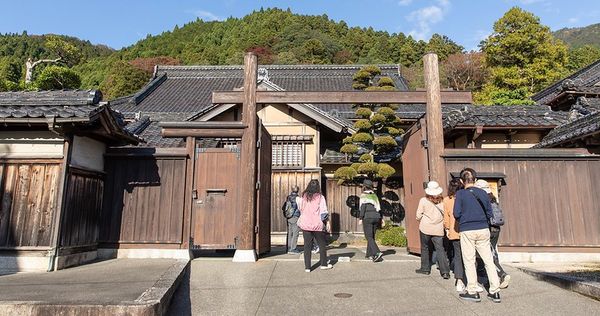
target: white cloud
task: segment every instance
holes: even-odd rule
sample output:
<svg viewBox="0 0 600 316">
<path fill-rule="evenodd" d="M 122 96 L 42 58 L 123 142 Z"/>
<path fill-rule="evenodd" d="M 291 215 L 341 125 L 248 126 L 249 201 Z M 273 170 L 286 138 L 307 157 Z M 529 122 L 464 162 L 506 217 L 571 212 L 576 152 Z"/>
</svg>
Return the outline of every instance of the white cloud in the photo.
<svg viewBox="0 0 600 316">
<path fill-rule="evenodd" d="M 580 21 L 579 17 L 573 17 L 568 19 L 568 23 L 573 24 L 574 24 Z"/>
<path fill-rule="evenodd" d="M 196 10 L 190 12 L 192 13 L 198 17 L 206 21 L 220 21 L 224 19 L 208 11 L 202 10 Z"/>
<path fill-rule="evenodd" d="M 413 1 L 414 0 L 401 0 L 397 3 L 401 6 L 406 6 L 410 5 Z"/>
<path fill-rule="evenodd" d="M 436 0 L 437 4 L 432 5 L 413 11 L 406 17 L 408 21 L 415 23 L 417 25 L 408 33 L 416 39 L 421 40 L 421 39 L 425 40 L 431 33 L 431 26 L 442 21 L 450 8 L 450 4 L 449 0 Z"/>
</svg>

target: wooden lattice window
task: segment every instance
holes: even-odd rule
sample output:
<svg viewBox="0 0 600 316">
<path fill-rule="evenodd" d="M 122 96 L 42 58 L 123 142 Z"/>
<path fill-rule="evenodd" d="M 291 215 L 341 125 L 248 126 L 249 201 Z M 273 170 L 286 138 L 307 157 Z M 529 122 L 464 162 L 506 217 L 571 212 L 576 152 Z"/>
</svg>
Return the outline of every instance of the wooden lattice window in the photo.
<svg viewBox="0 0 600 316">
<path fill-rule="evenodd" d="M 291 168 L 296 168 L 304 166 L 304 143 L 296 141 L 277 141 L 272 143 L 272 167 Z"/>
</svg>

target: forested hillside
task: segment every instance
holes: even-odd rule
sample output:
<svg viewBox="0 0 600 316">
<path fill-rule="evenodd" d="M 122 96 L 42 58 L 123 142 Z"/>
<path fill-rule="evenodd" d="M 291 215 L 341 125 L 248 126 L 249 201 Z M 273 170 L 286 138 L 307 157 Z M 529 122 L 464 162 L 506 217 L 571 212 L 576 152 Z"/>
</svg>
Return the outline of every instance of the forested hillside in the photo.
<svg viewBox="0 0 600 316">
<path fill-rule="evenodd" d="M 554 32 L 554 36 L 566 43 L 570 47 L 574 48 L 578 48 L 587 45 L 595 46 L 600 48 L 600 23 L 584 27 L 572 28 L 563 28 L 559 30 Z"/>
<path fill-rule="evenodd" d="M 185 65 L 198 64 L 241 64 L 245 52 L 251 51 L 259 55 L 259 64 L 343 64 L 350 63 L 367 64 L 388 63 L 401 64 L 404 77 L 408 78 L 412 88 L 422 87 L 422 55 L 428 51 L 435 51 L 440 56 L 442 85 L 447 88 L 480 92 L 476 101 L 488 104 L 501 102 L 508 104 L 527 102 L 527 97 L 545 85 L 600 58 L 600 48 L 588 45 L 569 49 L 560 41 L 554 38 L 548 27 L 541 25 L 536 15 L 515 7 L 494 24 L 495 32 L 482 43 L 482 52 L 468 52 L 445 35 L 433 34 L 428 41 L 416 40 L 402 33 L 390 33 L 369 28 L 350 27 L 343 21 L 335 22 L 325 15 L 315 16 L 294 14 L 290 10 L 266 9 L 254 12 L 244 17 L 208 22 L 199 19 L 155 36 L 149 36 L 131 46 L 115 51 L 107 47 L 65 36 L 39 36 L 23 34 L 0 35 L 0 90 L 64 88 L 100 88 L 107 100 L 135 92 L 149 80 L 155 64 Z M 33 60 L 49 59 L 60 60 L 41 64 L 31 72 L 34 79 L 31 83 L 25 83 L 25 62 L 29 57 Z M 527 27 L 538 31 L 531 33 Z"/>
</svg>

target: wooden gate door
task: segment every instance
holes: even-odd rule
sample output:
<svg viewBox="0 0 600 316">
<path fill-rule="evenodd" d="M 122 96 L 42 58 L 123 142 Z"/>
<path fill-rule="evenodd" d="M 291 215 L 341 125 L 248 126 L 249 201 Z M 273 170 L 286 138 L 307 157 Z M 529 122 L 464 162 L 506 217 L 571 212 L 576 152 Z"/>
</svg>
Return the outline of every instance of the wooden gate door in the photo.
<svg viewBox="0 0 600 316">
<path fill-rule="evenodd" d="M 405 218 L 406 232 L 409 252 L 420 253 L 420 244 L 419 223 L 416 219 L 416 211 L 420 198 L 425 196 L 424 189 L 424 185 L 429 179 L 427 152 L 424 141 L 427 139 L 425 119 L 421 119 L 419 124 L 414 125 L 403 137 L 408 140 L 404 145 L 404 150 L 402 156 L 405 202 Z"/>
<path fill-rule="evenodd" d="M 271 137 L 259 120 L 258 134 L 259 146 L 257 159 L 259 188 L 257 195 L 257 209 L 256 221 L 257 227 L 256 234 L 256 250 L 259 255 L 271 251 L 271 246 L 270 237 L 271 229 L 271 172 L 272 154 Z"/>
<path fill-rule="evenodd" d="M 196 160 L 192 195 L 193 203 L 193 227 L 191 247 L 195 249 L 235 249 L 239 238 L 241 217 L 239 211 L 240 195 L 240 152 L 238 147 L 233 148 L 196 148 Z"/>
</svg>

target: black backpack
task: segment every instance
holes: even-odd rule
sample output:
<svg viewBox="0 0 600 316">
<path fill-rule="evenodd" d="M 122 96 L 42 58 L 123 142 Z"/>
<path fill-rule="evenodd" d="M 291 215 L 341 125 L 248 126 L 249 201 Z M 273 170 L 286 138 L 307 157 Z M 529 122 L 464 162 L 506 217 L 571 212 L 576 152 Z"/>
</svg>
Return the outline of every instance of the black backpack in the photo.
<svg viewBox="0 0 600 316">
<path fill-rule="evenodd" d="M 288 219 L 292 218 L 296 210 L 296 205 L 295 201 L 291 201 L 290 199 L 291 195 L 290 197 L 289 195 L 282 207 L 283 216 L 287 219 Z M 294 199 L 296 198 L 292 196 L 292 199 Z"/>
</svg>

